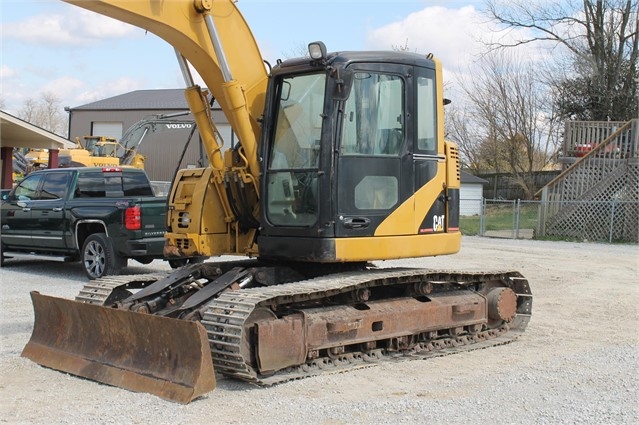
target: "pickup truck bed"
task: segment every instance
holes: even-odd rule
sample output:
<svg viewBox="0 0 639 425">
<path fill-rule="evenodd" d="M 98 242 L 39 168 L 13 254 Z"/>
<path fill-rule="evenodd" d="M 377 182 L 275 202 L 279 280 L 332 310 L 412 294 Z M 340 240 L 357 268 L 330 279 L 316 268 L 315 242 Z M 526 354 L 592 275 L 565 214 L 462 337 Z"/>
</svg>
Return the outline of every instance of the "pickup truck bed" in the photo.
<svg viewBox="0 0 639 425">
<path fill-rule="evenodd" d="M 28 256 L 66 261 L 81 260 L 88 278 L 93 279 L 107 275 L 118 274 L 131 258 L 144 264 L 163 258 L 164 236 L 166 213 L 166 197 L 155 197 L 145 172 L 139 169 L 114 167 L 83 167 L 42 170 L 31 173 L 2 201 L 1 240 L 2 263 L 7 258 Z M 177 259 L 173 259 L 174 264 L 180 264 Z"/>
</svg>

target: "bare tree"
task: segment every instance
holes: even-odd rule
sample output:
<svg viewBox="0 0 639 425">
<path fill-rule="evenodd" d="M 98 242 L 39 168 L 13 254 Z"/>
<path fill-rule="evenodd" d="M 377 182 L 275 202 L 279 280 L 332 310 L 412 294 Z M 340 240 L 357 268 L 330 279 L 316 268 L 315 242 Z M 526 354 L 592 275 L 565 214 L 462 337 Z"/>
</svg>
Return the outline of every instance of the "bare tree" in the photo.
<svg viewBox="0 0 639 425">
<path fill-rule="evenodd" d="M 409 52 L 411 51 L 408 44 L 408 39 L 406 39 L 403 45 L 392 45 L 391 47 L 393 51 L 404 52 Z"/>
<path fill-rule="evenodd" d="M 475 174 L 483 172 L 488 168 L 483 162 L 484 157 L 480 151 L 480 143 L 481 137 L 478 133 L 478 128 L 474 123 L 472 115 L 464 105 L 459 106 L 455 103 L 452 103 L 445 108 L 445 118 L 446 138 L 457 143 L 460 152 L 461 168 Z"/>
<path fill-rule="evenodd" d="M 546 86 L 542 84 L 536 76 L 536 70 L 532 64 L 523 64 L 505 52 L 493 52 L 480 60 L 473 68 L 472 79 L 464 81 L 461 86 L 468 103 L 467 110 L 462 117 L 453 113 L 448 122 L 449 137 L 461 146 L 461 152 L 467 162 L 478 172 L 507 172 L 512 174 L 515 181 L 523 190 L 530 199 L 538 188 L 534 187 L 533 173 L 544 169 L 550 164 L 553 154 L 557 150 L 556 121 L 548 111 L 553 109 L 547 100 Z"/>
<path fill-rule="evenodd" d="M 43 93 L 38 100 L 30 98 L 26 99 L 18 113 L 18 117 L 32 124 L 59 135 L 65 137 L 67 136 L 68 128 L 68 119 L 58 98 L 54 95 L 50 93 Z"/>
<path fill-rule="evenodd" d="M 524 37 L 505 42 L 503 36 L 500 41 L 488 43 L 493 50 L 536 42 L 546 42 L 553 46 L 563 46 L 569 54 L 572 73 L 556 76 L 552 80 L 557 96 L 557 106 L 563 115 L 586 119 L 601 120 L 605 119 L 626 120 L 636 116 L 637 106 L 637 86 L 639 51 L 639 0 L 559 0 L 540 2 L 525 0 L 511 0 L 507 2 L 496 0 L 487 0 L 485 12 L 492 21 L 497 23 L 502 30 L 526 29 L 520 32 Z"/>
<path fill-rule="evenodd" d="M 308 44 L 302 42 L 298 42 L 295 46 L 291 48 L 283 55 L 285 59 L 297 58 L 300 57 L 304 58 L 305 57 L 309 57 Z"/>
</svg>

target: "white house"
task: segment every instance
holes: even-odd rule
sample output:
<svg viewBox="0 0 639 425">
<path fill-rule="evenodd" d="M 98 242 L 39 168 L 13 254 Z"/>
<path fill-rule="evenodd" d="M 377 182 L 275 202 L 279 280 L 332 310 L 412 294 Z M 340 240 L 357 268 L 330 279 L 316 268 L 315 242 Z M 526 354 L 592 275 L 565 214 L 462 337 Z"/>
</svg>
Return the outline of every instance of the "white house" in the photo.
<svg viewBox="0 0 639 425">
<path fill-rule="evenodd" d="M 489 182 L 461 170 L 460 204 L 460 216 L 480 215 L 483 196 L 483 185 Z"/>
</svg>

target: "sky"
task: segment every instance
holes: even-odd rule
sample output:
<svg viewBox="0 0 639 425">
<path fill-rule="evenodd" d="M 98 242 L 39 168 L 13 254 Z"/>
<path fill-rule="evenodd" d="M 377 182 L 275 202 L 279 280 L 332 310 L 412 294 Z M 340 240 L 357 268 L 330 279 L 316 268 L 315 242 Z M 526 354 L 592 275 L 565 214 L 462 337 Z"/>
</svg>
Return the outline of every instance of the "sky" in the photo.
<svg viewBox="0 0 639 425">
<path fill-rule="evenodd" d="M 157 37 L 140 29 L 56 0 L 2 0 L 0 4 L 1 34 L 0 73 L 0 103 L 6 112 L 17 114 L 26 99 L 39 99 L 43 93 L 53 94 L 63 107 L 75 107 L 131 91 L 145 89 L 182 88 L 184 84 L 172 47 Z M 483 0 L 240 0 L 237 5 L 251 29 L 264 59 L 272 63 L 278 59 L 296 56 L 311 41 L 322 40 L 329 51 L 346 50 L 387 50 L 407 45 L 409 50 L 424 54 L 432 53 L 443 61 L 445 78 L 452 79 L 461 73 L 467 73 L 483 48 L 479 40 L 493 34 L 480 11 Z"/>
</svg>

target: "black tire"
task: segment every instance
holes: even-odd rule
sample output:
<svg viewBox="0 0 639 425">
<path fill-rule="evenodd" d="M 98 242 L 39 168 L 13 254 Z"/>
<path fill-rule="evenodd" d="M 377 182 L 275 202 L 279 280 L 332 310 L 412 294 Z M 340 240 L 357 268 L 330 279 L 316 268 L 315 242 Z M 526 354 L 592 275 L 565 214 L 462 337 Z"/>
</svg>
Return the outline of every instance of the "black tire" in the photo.
<svg viewBox="0 0 639 425">
<path fill-rule="evenodd" d="M 4 253 L 5 249 L 4 244 L 0 243 L 0 267 L 5 265 L 5 258 Z"/>
<path fill-rule="evenodd" d="M 168 260 L 168 262 L 171 268 L 175 269 L 180 268 L 186 265 L 188 261 L 189 260 L 185 258 L 182 258 L 178 259 Z"/>
<path fill-rule="evenodd" d="M 186 258 L 182 258 L 178 259 L 168 260 L 170 266 L 174 269 L 182 267 L 188 264 L 198 264 L 202 263 L 207 259 L 210 257 L 202 256 L 198 256 L 196 257 Z"/>
<path fill-rule="evenodd" d="M 149 264 L 155 259 L 152 257 L 135 257 L 134 259 L 138 262 L 142 264 Z"/>
<path fill-rule="evenodd" d="M 103 277 L 109 275 L 118 275 L 126 264 L 126 260 L 122 258 L 115 253 L 113 245 L 110 239 L 104 233 L 97 233 L 89 236 L 85 241 L 82 250 L 82 256 L 81 261 L 86 274 L 91 280 Z"/>
</svg>

